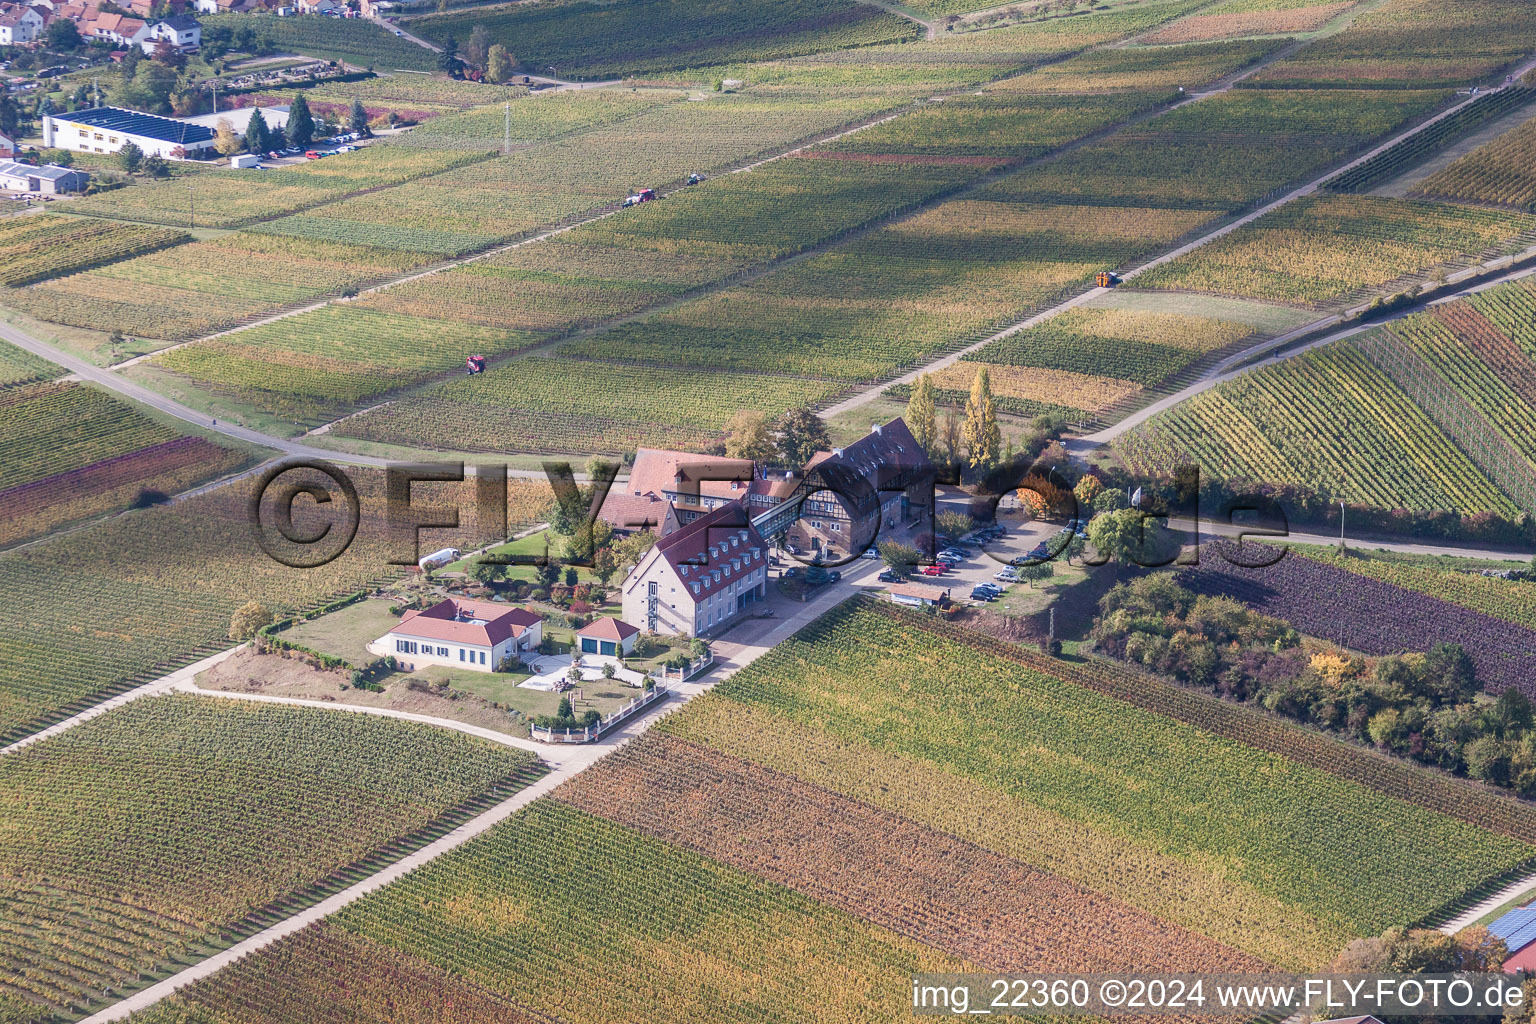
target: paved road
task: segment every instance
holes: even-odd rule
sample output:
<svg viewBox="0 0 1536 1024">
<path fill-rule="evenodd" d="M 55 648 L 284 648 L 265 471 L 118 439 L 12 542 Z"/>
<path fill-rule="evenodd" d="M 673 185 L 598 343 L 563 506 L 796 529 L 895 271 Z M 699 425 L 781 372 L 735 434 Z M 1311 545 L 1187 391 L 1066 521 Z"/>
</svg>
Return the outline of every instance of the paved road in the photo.
<svg viewBox="0 0 1536 1024">
<path fill-rule="evenodd" d="M 730 630 L 714 647 L 717 659 L 715 668 L 703 678 L 675 687 L 678 696 L 662 703 L 596 743 L 579 745 L 531 744 L 552 767 L 552 773 L 395 864 L 297 914 L 209 958 L 86 1018 L 83 1024 L 108 1024 L 155 1004 L 173 992 L 334 913 L 493 828 L 509 816 L 624 745 L 668 713 L 747 666 L 801 628 L 860 591 L 858 582 L 876 570 L 873 565 L 848 568 L 843 582 L 829 587 L 785 619 L 752 619 Z M 365 711 L 375 710 L 321 703 L 326 710 Z M 469 731 L 462 723 L 441 723 L 446 727 Z M 505 743 L 510 737 L 487 737 Z"/>
<path fill-rule="evenodd" d="M 1124 272 L 1121 276 L 1125 282 L 1223 237 L 1280 207 L 1316 192 L 1328 181 L 1454 114 L 1483 94 L 1471 97 L 1378 145 L 1359 157 L 1326 173 L 1241 217 L 1203 234 L 1187 243 Z M 972 344 L 903 375 L 854 395 L 825 409 L 820 415 L 829 418 L 856 409 L 876 399 L 892 384 L 912 384 L 922 375 L 946 368 L 968 354 L 1062 314 L 1106 293 L 1109 289 L 1094 287 Z M 1195 94 L 1176 106 L 1183 106 L 1230 90 L 1235 84 L 1302 45 L 1297 44 L 1272 56 L 1264 63 L 1230 76 L 1210 89 Z M 1515 82 L 1536 66 L 1535 58 L 1522 65 L 1513 75 Z"/>
<path fill-rule="evenodd" d="M 1440 926 L 1439 931 L 1448 934 L 1452 934 L 1475 923 L 1483 917 L 1519 896 L 1526 893 L 1531 893 L 1536 897 L 1536 873 L 1521 878 L 1503 887 L 1492 895 L 1456 915 Z"/>
</svg>

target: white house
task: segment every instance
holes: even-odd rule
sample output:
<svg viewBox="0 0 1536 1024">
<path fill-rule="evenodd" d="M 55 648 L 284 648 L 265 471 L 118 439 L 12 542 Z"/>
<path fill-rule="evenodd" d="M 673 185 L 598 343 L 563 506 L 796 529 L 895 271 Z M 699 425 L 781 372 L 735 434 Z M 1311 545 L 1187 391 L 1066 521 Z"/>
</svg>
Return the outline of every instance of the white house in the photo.
<svg viewBox="0 0 1536 1024">
<path fill-rule="evenodd" d="M 49 194 L 76 192 L 83 190 L 89 181 L 89 174 L 69 168 L 51 164 L 39 166 L 0 159 L 0 188 L 12 191 L 22 191 Z"/>
<path fill-rule="evenodd" d="M 576 633 L 580 654 L 614 657 L 622 657 L 631 653 L 640 629 L 620 619 L 608 617 L 594 619 Z"/>
<path fill-rule="evenodd" d="M 14 158 L 16 152 L 14 140 L 0 132 L 0 158 L 8 160 Z"/>
<path fill-rule="evenodd" d="M 391 631 L 369 647 L 380 656 L 390 655 L 413 670 L 435 665 L 493 673 L 501 663 L 523 652 L 536 649 L 542 641 L 542 618 L 526 608 L 450 597 L 427 609 L 408 611 Z"/>
<path fill-rule="evenodd" d="M 150 26 L 147 37 L 140 44 L 145 53 L 153 53 L 161 40 L 167 40 L 184 52 L 194 51 L 200 47 L 201 33 L 201 24 L 191 15 L 176 15 L 157 22 Z"/>
<path fill-rule="evenodd" d="M 659 540 L 626 578 L 622 587 L 624 621 L 643 624 L 645 631 L 678 635 L 699 635 L 718 631 L 739 620 L 751 605 L 766 598 L 768 547 L 753 527 L 743 504 L 738 501 L 718 507 Z"/>
<path fill-rule="evenodd" d="M 29 6 L 23 8 L 19 6 L 0 12 L 0 44 L 7 45 L 25 44 L 35 41 L 42 32 L 45 22 L 43 16 Z"/>
<path fill-rule="evenodd" d="M 44 146 L 94 153 L 115 153 L 129 142 L 135 143 L 145 154 L 177 159 L 199 156 L 214 149 L 215 131 L 208 126 L 121 108 L 104 106 L 62 114 L 47 115 L 43 119 Z"/>
<path fill-rule="evenodd" d="M 948 599 L 950 592 L 948 588 L 912 581 L 892 584 L 889 589 L 890 598 L 893 603 L 914 607 L 935 607 Z"/>
</svg>

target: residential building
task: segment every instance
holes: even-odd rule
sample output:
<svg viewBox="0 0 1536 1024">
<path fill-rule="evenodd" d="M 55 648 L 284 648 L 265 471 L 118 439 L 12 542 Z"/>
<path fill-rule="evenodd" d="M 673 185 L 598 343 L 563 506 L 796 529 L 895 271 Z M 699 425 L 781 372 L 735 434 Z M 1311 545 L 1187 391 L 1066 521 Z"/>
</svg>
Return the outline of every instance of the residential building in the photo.
<svg viewBox="0 0 1536 1024">
<path fill-rule="evenodd" d="M 784 539 L 792 552 L 835 560 L 857 555 L 879 539 L 882 532 L 925 520 L 932 513 L 934 466 L 900 417 L 886 424 L 873 424 L 871 432 L 850 446 L 819 454 L 809 462 L 799 488 L 803 496 L 796 518 L 785 526 Z M 765 534 L 777 532 L 764 527 Z"/>
<path fill-rule="evenodd" d="M 673 503 L 652 492 L 638 496 L 622 491 L 616 485 L 605 498 L 597 516 L 611 527 L 614 537 L 626 537 L 638 532 L 652 531 L 659 537 L 671 533 L 682 524 Z"/>
<path fill-rule="evenodd" d="M 622 657 L 631 653 L 640 629 L 618 618 L 602 617 L 595 620 L 578 630 L 576 634 L 580 654 L 614 657 Z"/>
<path fill-rule="evenodd" d="M 178 159 L 212 154 L 216 132 L 208 126 L 116 107 L 104 106 L 62 114 L 47 115 L 43 119 L 44 146 L 94 153 L 113 153 L 132 141 L 146 154 Z"/>
<path fill-rule="evenodd" d="M 38 166 L 4 159 L 0 164 L 0 188 L 12 191 L 21 191 L 48 194 L 59 194 L 83 191 L 89 181 L 89 173 L 53 164 Z"/>
<path fill-rule="evenodd" d="M 98 11 L 80 25 L 80 34 L 88 41 L 103 41 L 125 46 L 138 46 L 148 37 L 149 27 L 144 20 L 115 13 L 102 13 Z"/>
<path fill-rule="evenodd" d="M 193 16 L 182 14 L 163 19 L 150 26 L 148 37 L 140 43 L 146 53 L 152 53 L 161 40 L 167 40 L 184 52 L 196 51 L 200 46 L 201 34 L 201 24 Z"/>
<path fill-rule="evenodd" d="M 743 500 L 753 513 L 775 506 L 794 495 L 801 477 L 797 473 L 766 470 L 750 460 L 701 455 L 680 451 L 639 448 L 626 484 L 613 488 L 609 496 L 651 497 L 672 502 L 680 526 L 732 501 Z"/>
<path fill-rule="evenodd" d="M 628 575 L 622 586 L 623 618 L 649 632 L 677 635 L 700 635 L 721 631 L 740 619 L 753 605 L 767 596 L 768 547 L 752 525 L 745 504 L 735 500 L 697 518 L 659 540 Z"/>
<path fill-rule="evenodd" d="M 542 618 L 526 608 L 490 602 L 448 598 L 427 609 L 407 611 L 396 626 L 370 647 L 375 653 L 394 657 L 412 670 L 433 665 L 493 672 L 506 661 L 524 652 L 536 650 L 542 640 Z"/>
<path fill-rule="evenodd" d="M 41 34 L 46 20 L 39 12 L 28 6 L 6 5 L 6 9 L 0 11 L 0 45 L 18 45 L 30 43 L 36 40 Z"/>
<path fill-rule="evenodd" d="M 207 14 L 230 13 L 243 13 L 252 9 L 255 5 L 252 0 L 194 0 L 194 8 L 197 13 Z"/>
<path fill-rule="evenodd" d="M 9 160 L 15 157 L 16 153 L 15 143 L 13 139 L 0 132 L 0 158 Z"/>
</svg>

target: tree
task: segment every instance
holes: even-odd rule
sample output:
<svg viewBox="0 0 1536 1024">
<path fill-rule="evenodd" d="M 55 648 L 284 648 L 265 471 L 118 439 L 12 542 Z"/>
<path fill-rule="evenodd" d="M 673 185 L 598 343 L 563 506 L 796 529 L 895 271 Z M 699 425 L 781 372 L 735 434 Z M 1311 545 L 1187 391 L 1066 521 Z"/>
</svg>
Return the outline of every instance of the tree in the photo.
<svg viewBox="0 0 1536 1024">
<path fill-rule="evenodd" d="M 463 59 L 470 64 L 480 67 L 484 67 L 488 59 L 488 52 L 492 42 L 489 30 L 482 24 L 477 23 L 473 27 L 463 49 Z"/>
<path fill-rule="evenodd" d="M 564 572 L 564 582 L 567 587 L 575 587 L 579 581 L 579 575 L 577 569 L 573 566 L 567 566 Z"/>
<path fill-rule="evenodd" d="M 4 96 L 0 101 L 0 130 L 13 139 L 17 138 L 20 134 L 21 114 L 20 107 L 12 97 Z"/>
<path fill-rule="evenodd" d="M 83 42 L 75 22 L 67 18 L 57 17 L 50 22 L 45 36 L 47 49 L 60 53 L 71 52 L 81 46 Z"/>
<path fill-rule="evenodd" d="M 127 50 L 120 65 L 122 74 L 125 78 L 130 78 L 135 74 L 139 64 L 144 55 L 142 49 L 136 46 L 130 46 Z M 63 19 L 56 19 L 56 24 Z"/>
<path fill-rule="evenodd" d="M 631 567 L 637 565 L 656 543 L 657 537 L 655 533 L 648 531 L 640 531 L 622 539 L 612 546 L 619 568 Z"/>
<path fill-rule="evenodd" d="M 941 535 L 951 540 L 957 539 L 975 529 L 975 521 L 969 515 L 951 510 L 945 510 L 938 513 L 934 521 L 936 528 Z"/>
<path fill-rule="evenodd" d="M 349 131 L 365 138 L 372 134 L 369 125 L 368 115 L 360 97 L 354 95 L 349 112 Z"/>
<path fill-rule="evenodd" d="M 504 83 L 509 81 L 515 76 L 516 61 L 504 46 L 498 43 L 491 46 L 488 52 L 487 61 L 487 76 L 493 83 Z"/>
<path fill-rule="evenodd" d="M 933 447 L 938 438 L 938 429 L 936 409 L 932 383 L 930 375 L 925 373 L 921 375 L 912 390 L 905 416 L 905 421 L 914 438 L 925 451 L 932 452 Z"/>
<path fill-rule="evenodd" d="M 1088 525 L 1088 538 L 1100 555 L 1114 560 L 1123 565 L 1146 564 L 1162 551 L 1167 541 L 1166 532 L 1160 519 L 1148 516 L 1139 509 L 1127 509 L 1098 516 Z"/>
<path fill-rule="evenodd" d="M 614 544 L 609 544 L 599 548 L 595 551 L 591 560 L 591 572 L 605 587 L 621 567 L 618 553 Z"/>
<path fill-rule="evenodd" d="M 974 468 L 986 469 L 996 464 L 1001 454 L 1002 440 L 990 387 L 990 381 L 986 365 L 978 366 L 965 409 L 964 440 L 967 448 L 969 465 Z"/>
<path fill-rule="evenodd" d="M 287 139 L 293 147 L 307 147 L 314 135 L 314 121 L 309 109 L 306 97 L 301 93 L 292 100 L 285 131 Z"/>
<path fill-rule="evenodd" d="M 1055 573 L 1055 566 L 1053 562 L 1040 562 L 1040 563 L 1016 567 L 1015 571 L 1017 576 L 1029 586 L 1053 577 Z"/>
<path fill-rule="evenodd" d="M 879 543 L 878 549 L 884 563 L 891 571 L 902 577 L 909 576 L 922 559 L 922 554 L 917 547 L 893 541 Z"/>
<path fill-rule="evenodd" d="M 254 636 L 259 629 L 272 624 L 274 620 L 272 612 L 259 602 L 252 600 L 243 605 L 234 612 L 230 621 L 229 632 L 230 640 L 245 641 Z"/>
<path fill-rule="evenodd" d="M 226 118 L 221 118 L 217 123 L 216 129 L 215 148 L 222 156 L 231 156 L 241 151 L 244 147 L 244 141 L 235 133 L 232 123 Z"/>
<path fill-rule="evenodd" d="M 766 416 L 760 412 L 752 410 L 738 410 L 726 425 L 725 453 L 728 457 L 761 461 L 771 458 L 773 451 L 773 445 Z"/>
<path fill-rule="evenodd" d="M 536 568 L 536 577 L 539 583 L 545 587 L 553 586 L 559 575 L 559 564 L 553 560 L 547 560 Z"/>
<path fill-rule="evenodd" d="M 562 696 L 558 704 L 557 709 L 556 716 L 565 719 L 569 719 L 574 717 L 572 704 L 569 698 Z"/>
<path fill-rule="evenodd" d="M 178 71 L 185 69 L 188 60 L 187 55 L 169 39 L 161 39 L 154 47 L 151 56 L 155 62 Z"/>
<path fill-rule="evenodd" d="M 962 431 L 959 420 L 953 410 L 947 410 L 940 428 L 936 452 L 930 453 L 945 462 L 953 463 L 958 461 L 962 440 Z"/>
<path fill-rule="evenodd" d="M 171 172 L 167 161 L 158 154 L 152 154 L 145 158 L 142 167 L 143 172 L 150 177 L 159 179 L 169 177 Z"/>
<path fill-rule="evenodd" d="M 1091 475 L 1085 475 L 1078 482 L 1072 491 L 1080 507 L 1091 507 L 1095 499 L 1104 488 L 1099 478 Z"/>
<path fill-rule="evenodd" d="M 458 69 L 460 62 L 458 54 L 458 44 L 456 38 L 449 36 L 445 41 L 440 52 L 438 61 L 440 69 L 450 73 Z"/>
<path fill-rule="evenodd" d="M 484 584 L 489 584 L 503 577 L 506 570 L 505 565 L 490 559 L 482 557 L 474 561 L 469 570 L 469 577 L 477 582 Z"/>
<path fill-rule="evenodd" d="M 262 155 L 276 147 L 277 140 L 272 138 L 261 111 L 258 107 L 252 113 L 245 136 L 245 142 L 247 151 L 253 154 Z"/>
<path fill-rule="evenodd" d="M 784 413 L 775 425 L 780 453 L 785 462 L 793 466 L 804 466 L 817 452 L 830 448 L 830 438 L 824 421 L 808 406 L 799 406 Z"/>
<path fill-rule="evenodd" d="M 140 168 L 144 160 L 144 154 L 141 148 L 129 140 L 117 153 L 119 165 L 124 172 L 131 174 Z"/>
</svg>

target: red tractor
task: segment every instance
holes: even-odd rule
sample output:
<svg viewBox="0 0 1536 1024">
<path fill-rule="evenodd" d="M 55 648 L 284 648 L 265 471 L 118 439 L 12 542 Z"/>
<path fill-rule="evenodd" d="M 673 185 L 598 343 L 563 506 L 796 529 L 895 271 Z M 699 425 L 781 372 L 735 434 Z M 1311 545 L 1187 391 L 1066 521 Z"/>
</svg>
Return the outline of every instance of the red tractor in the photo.
<svg viewBox="0 0 1536 1024">
<path fill-rule="evenodd" d="M 484 372 L 486 368 L 486 358 L 481 355 L 471 355 L 466 358 L 467 375 L 476 375 Z"/>
</svg>

